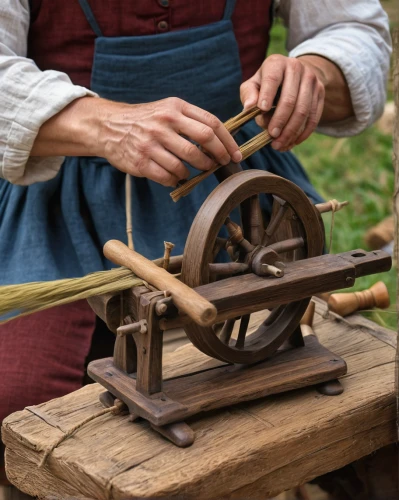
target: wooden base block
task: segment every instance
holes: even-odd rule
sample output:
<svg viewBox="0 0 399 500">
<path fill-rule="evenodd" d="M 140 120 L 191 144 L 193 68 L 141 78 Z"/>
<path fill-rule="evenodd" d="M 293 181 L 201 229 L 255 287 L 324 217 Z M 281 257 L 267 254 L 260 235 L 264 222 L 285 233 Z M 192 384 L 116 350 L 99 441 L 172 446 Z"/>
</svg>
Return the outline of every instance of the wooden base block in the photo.
<svg viewBox="0 0 399 500">
<path fill-rule="evenodd" d="M 315 337 L 310 336 L 305 339 L 305 346 L 277 352 L 272 358 L 255 365 L 223 365 L 170 379 L 163 381 L 163 392 L 146 396 L 136 390 L 136 380 L 114 366 L 111 358 L 94 361 L 88 367 L 88 374 L 129 407 L 130 412 L 147 420 L 157 427 L 183 420 L 198 413 L 224 407 L 230 405 L 325 382 L 334 380 L 347 372 L 346 362 L 321 345 Z"/>
</svg>

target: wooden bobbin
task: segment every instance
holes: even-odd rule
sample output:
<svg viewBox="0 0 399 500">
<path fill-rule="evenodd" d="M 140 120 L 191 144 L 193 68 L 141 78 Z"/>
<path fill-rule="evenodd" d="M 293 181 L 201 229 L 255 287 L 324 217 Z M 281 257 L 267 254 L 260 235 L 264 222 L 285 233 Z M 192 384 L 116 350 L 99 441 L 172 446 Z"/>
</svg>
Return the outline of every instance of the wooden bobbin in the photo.
<svg viewBox="0 0 399 500">
<path fill-rule="evenodd" d="M 385 284 L 381 280 L 368 289 L 359 292 L 347 293 L 338 293 L 330 295 L 328 302 L 329 309 L 334 312 L 342 316 L 346 316 L 358 310 L 370 309 L 375 307 L 383 309 L 389 307 L 390 303 L 389 293 Z"/>
</svg>

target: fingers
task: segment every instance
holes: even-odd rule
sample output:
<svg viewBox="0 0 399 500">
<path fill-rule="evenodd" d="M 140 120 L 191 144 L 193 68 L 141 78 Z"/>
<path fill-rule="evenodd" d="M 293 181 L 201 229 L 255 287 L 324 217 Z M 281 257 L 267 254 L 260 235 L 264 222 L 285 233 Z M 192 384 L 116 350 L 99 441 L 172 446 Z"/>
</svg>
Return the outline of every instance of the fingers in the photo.
<svg viewBox="0 0 399 500">
<path fill-rule="evenodd" d="M 190 133 L 194 133 L 198 139 L 183 131 L 183 128 L 190 127 L 186 120 L 178 120 L 179 131 L 186 135 L 191 139 L 197 142 L 207 150 L 211 152 L 208 148 L 209 145 L 216 153 L 215 160 L 224 165 L 227 159 L 237 163 L 242 160 L 242 155 L 237 144 L 231 135 L 227 130 L 219 119 L 210 113 L 202 109 L 184 102 L 183 113 L 186 117 L 206 126 L 207 127 L 195 127 L 195 131 L 192 127 Z"/>
<path fill-rule="evenodd" d="M 284 81 L 282 86 L 281 95 L 275 111 L 269 125 L 268 130 L 272 137 L 278 138 L 287 124 L 297 105 L 300 91 L 303 68 L 302 64 L 298 61 L 295 62 L 298 64 L 287 64 L 286 70 L 284 76 Z M 285 142 L 278 141 L 280 145 L 284 146 L 288 144 L 285 136 Z M 303 107 L 301 102 L 301 106 L 299 111 L 301 113 L 308 111 Z"/>
<path fill-rule="evenodd" d="M 267 58 L 258 72 L 250 79 L 242 84 L 240 91 L 241 100 L 246 107 L 253 105 L 255 97 L 257 106 L 266 113 L 271 109 L 279 88 L 281 85 L 281 95 L 272 118 L 264 114 L 256 118 L 257 123 L 263 128 L 267 128 L 271 136 L 276 139 L 271 143 L 273 148 L 282 151 L 286 150 L 306 139 L 315 129 L 321 117 L 324 105 L 325 88 L 318 76 L 318 69 L 305 64 L 298 59 L 277 55 L 272 55 Z"/>
<path fill-rule="evenodd" d="M 133 169 L 129 169 L 128 173 L 134 176 L 147 178 L 164 186 L 169 187 L 175 187 L 180 179 L 171 173 L 162 166 L 157 163 L 154 160 L 144 157 L 135 164 Z"/>
<path fill-rule="evenodd" d="M 316 128 L 321 118 L 323 111 L 324 107 L 325 91 L 322 85 L 318 93 L 314 95 L 314 99 L 312 105 L 312 109 L 310 114 L 306 125 L 302 133 L 297 137 L 295 141 L 295 145 L 299 144 L 308 138 L 313 132 Z"/>
<path fill-rule="evenodd" d="M 201 123 L 195 121 L 189 118 L 184 117 L 180 125 L 180 132 L 184 135 L 190 138 L 202 146 L 204 150 L 208 152 L 214 159 L 210 158 L 201 151 L 195 146 L 186 140 L 180 137 L 175 141 L 169 140 L 173 148 L 168 147 L 169 150 L 184 160 L 189 162 L 193 166 L 202 170 L 206 170 L 212 167 L 215 161 L 222 165 L 227 165 L 231 160 L 230 156 L 227 152 L 223 144 L 210 127 Z M 179 144 L 179 149 L 176 148 Z"/>
<path fill-rule="evenodd" d="M 189 170 L 183 163 L 180 159 L 170 152 L 159 145 L 155 147 L 151 153 L 151 159 L 157 164 L 165 170 L 171 174 L 178 180 L 186 179 L 189 175 Z"/>
<path fill-rule="evenodd" d="M 279 87 L 283 81 L 285 86 L 287 77 L 286 72 L 289 58 L 278 55 L 272 55 L 266 59 L 261 68 L 261 78 L 260 87 L 257 106 L 263 111 L 267 112 L 271 109 Z M 292 81 L 294 77 L 290 74 L 291 80 Z"/>
<path fill-rule="evenodd" d="M 259 70 L 253 77 L 242 84 L 240 88 L 240 98 L 244 109 L 248 109 L 257 105 L 259 96 L 259 92 L 261 85 L 261 73 Z"/>
<path fill-rule="evenodd" d="M 312 109 L 313 98 L 315 93 L 314 90 L 316 83 L 316 77 L 311 71 L 303 69 L 301 80 L 290 86 L 288 93 L 289 98 L 287 104 L 287 100 L 283 95 L 285 88 L 285 84 L 283 87 L 283 92 L 275 113 L 269 124 L 269 130 L 272 136 L 278 138 L 272 143 L 272 147 L 277 150 L 282 150 L 288 148 L 304 130 Z M 291 99 L 293 105 L 291 108 Z"/>
</svg>

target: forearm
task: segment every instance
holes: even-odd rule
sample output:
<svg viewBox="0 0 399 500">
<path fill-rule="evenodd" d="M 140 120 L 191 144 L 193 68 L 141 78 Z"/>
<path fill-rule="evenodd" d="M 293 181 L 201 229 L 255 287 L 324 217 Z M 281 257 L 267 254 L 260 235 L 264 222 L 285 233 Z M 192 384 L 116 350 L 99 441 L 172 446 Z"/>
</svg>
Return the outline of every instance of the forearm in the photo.
<svg viewBox="0 0 399 500">
<path fill-rule="evenodd" d="M 312 68 L 318 73 L 319 77 L 323 84 L 325 89 L 325 95 L 324 106 L 320 122 L 320 124 L 327 124 L 341 121 L 354 116 L 354 111 L 351 99 L 350 90 L 342 72 L 334 63 L 325 58 L 315 55 L 304 55 L 299 57 L 302 63 Z"/>
<path fill-rule="evenodd" d="M 31 151 L 31 156 L 101 156 L 101 145 L 99 136 L 100 130 L 99 124 L 105 119 L 106 113 L 105 109 L 107 105 L 105 100 L 91 97 L 82 97 L 74 101 L 44 123 L 39 130 Z"/>
</svg>

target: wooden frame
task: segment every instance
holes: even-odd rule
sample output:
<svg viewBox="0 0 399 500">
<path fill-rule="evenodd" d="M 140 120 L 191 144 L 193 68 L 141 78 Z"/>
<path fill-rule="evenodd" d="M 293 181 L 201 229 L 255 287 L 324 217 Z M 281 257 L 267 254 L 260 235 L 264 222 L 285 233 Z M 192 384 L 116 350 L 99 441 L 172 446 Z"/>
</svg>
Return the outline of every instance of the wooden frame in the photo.
<svg viewBox="0 0 399 500">
<path fill-rule="evenodd" d="M 335 380 L 346 373 L 346 362 L 322 346 L 313 335 L 303 339 L 297 324 L 291 330 L 290 343 L 285 345 L 271 357 L 259 363 L 247 365 L 237 365 L 214 360 L 211 367 L 162 383 L 162 353 L 163 331 L 185 322 L 188 328 L 186 316 L 180 316 L 170 300 L 166 301 L 162 291 L 150 291 L 145 287 L 137 287 L 124 293 L 117 312 L 115 299 L 111 308 L 109 296 L 105 301 L 100 298 L 89 299 L 92 305 L 108 324 L 115 324 L 114 314 L 124 318 L 124 326 L 117 329 L 114 357 L 92 362 L 88 368 L 89 375 L 105 387 L 112 397 L 108 393 L 108 404 L 113 404 L 113 399 L 117 398 L 125 403 L 133 419 L 141 417 L 149 421 L 152 427 L 179 446 L 189 446 L 194 440 L 194 433 L 183 420 L 193 415 L 225 406 L 311 385 L 318 385 Z M 231 278 L 193 289 L 218 309 L 217 319 L 229 319 L 240 313 L 254 312 L 270 307 L 340 288 L 352 286 L 356 277 L 388 270 L 391 264 L 391 258 L 383 252 L 367 252 L 356 250 L 336 255 L 326 255 L 287 264 L 287 272 L 282 279 L 265 279 L 250 275 Z M 334 384 L 322 387 L 323 394 L 336 394 L 342 389 Z M 236 287 L 237 280 L 245 280 L 245 286 Z"/>
</svg>

